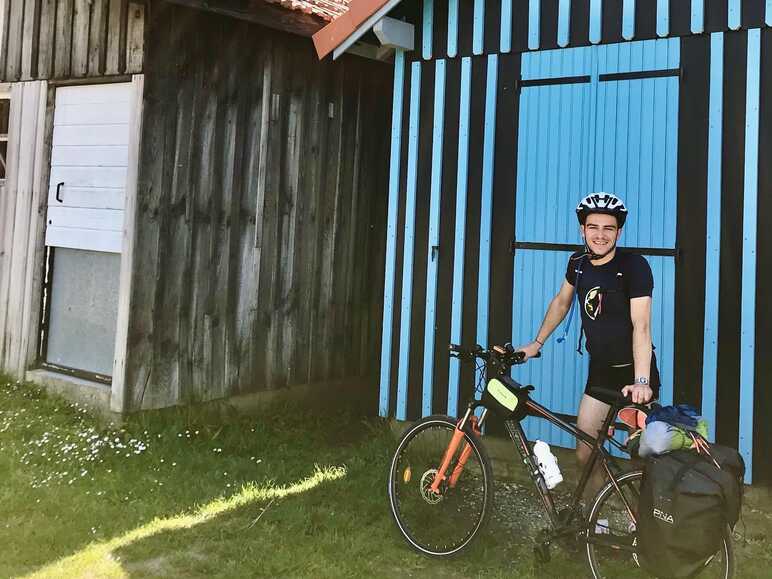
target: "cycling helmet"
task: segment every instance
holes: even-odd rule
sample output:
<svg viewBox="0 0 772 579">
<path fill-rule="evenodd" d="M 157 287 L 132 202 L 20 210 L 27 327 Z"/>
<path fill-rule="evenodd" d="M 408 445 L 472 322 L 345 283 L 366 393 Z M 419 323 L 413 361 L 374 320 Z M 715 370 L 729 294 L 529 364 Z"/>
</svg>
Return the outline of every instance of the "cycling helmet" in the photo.
<svg viewBox="0 0 772 579">
<path fill-rule="evenodd" d="M 623 227 L 628 213 L 624 203 L 614 194 L 603 192 L 595 192 L 585 197 L 579 204 L 576 209 L 577 216 L 580 224 L 584 225 L 586 218 L 589 214 L 598 213 L 613 215 L 617 218 L 618 226 Z"/>
</svg>

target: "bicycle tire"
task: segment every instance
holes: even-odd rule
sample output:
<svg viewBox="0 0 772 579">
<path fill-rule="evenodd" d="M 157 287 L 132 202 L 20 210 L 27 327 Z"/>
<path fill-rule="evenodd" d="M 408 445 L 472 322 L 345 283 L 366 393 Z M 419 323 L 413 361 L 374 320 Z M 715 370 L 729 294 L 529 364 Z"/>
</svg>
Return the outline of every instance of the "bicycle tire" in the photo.
<svg viewBox="0 0 772 579">
<path fill-rule="evenodd" d="M 400 440 L 391 463 L 388 485 L 388 492 L 392 516 L 402 536 L 413 549 L 425 555 L 440 558 L 456 555 L 466 548 L 486 525 L 492 508 L 493 476 L 490 459 L 478 436 L 469 428 L 465 428 L 463 441 L 470 445 L 472 451 L 455 489 L 445 488 L 439 500 L 433 495 L 427 496 L 426 487 L 430 484 L 442 458 L 456 427 L 456 419 L 443 415 L 434 415 L 419 420 L 405 431 Z M 449 470 L 451 472 L 463 447 L 461 443 Z"/>
<path fill-rule="evenodd" d="M 613 484 L 609 482 L 596 495 L 586 521 L 587 539 L 598 533 L 609 534 L 622 543 L 629 542 L 634 548 L 637 539 L 633 522 L 621 506 L 621 501 Z M 623 575 L 629 578 L 650 576 L 639 566 L 637 556 L 634 552 L 630 553 L 603 547 L 588 540 L 586 544 L 586 553 L 591 575 L 594 579 L 604 579 Z M 699 574 L 700 578 L 733 579 L 735 562 L 731 531 L 727 528 L 721 547 L 715 556 L 709 560 L 705 567 Z M 626 473 L 617 479 L 617 484 L 628 499 L 632 501 L 633 508 L 637 508 L 637 499 L 640 495 L 640 486 L 644 472 L 639 470 Z M 615 500 L 619 503 L 618 507 L 611 503 Z M 619 515 L 619 520 L 612 520 L 615 515 Z"/>
</svg>

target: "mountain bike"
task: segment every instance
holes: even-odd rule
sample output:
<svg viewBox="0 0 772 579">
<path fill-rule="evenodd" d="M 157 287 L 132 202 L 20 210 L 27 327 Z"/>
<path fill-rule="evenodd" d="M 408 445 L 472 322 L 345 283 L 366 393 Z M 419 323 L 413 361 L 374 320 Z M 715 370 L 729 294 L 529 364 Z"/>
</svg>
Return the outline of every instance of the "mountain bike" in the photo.
<svg viewBox="0 0 772 579">
<path fill-rule="evenodd" d="M 505 429 L 532 481 L 548 515 L 549 527 L 539 532 L 533 552 L 540 563 L 549 561 L 551 545 L 568 542 L 578 546 L 584 551 L 593 578 L 647 576 L 639 566 L 636 552 L 637 538 L 638 502 L 643 471 L 626 469 L 606 445 L 626 451 L 625 446 L 613 437 L 613 428 L 629 429 L 615 420 L 621 408 L 631 408 L 647 413 L 647 407 L 631 403 L 616 390 L 596 389 L 592 392 L 613 401 L 596 438 L 531 399 L 532 386 L 523 386 L 510 377 L 511 367 L 525 362 L 525 353 L 514 351 L 510 345 L 468 350 L 450 344 L 450 356 L 475 363 L 478 379 L 476 393 L 460 419 L 439 415 L 428 416 L 409 426 L 400 439 L 390 467 L 388 491 L 392 515 L 403 537 L 413 549 L 425 555 L 440 558 L 457 555 L 470 545 L 485 526 L 493 508 L 494 479 L 490 458 L 481 440 L 483 426 L 491 412 L 503 420 Z M 545 480 L 520 421 L 527 416 L 541 418 L 573 436 L 577 442 L 591 447 L 592 451 L 567 507 L 559 508 Z M 729 579 L 734 573 L 734 557 L 730 532 L 727 528 L 721 550 L 707 562 L 701 576 Z M 581 498 L 596 466 L 604 472 L 608 481 L 584 509 Z"/>
</svg>

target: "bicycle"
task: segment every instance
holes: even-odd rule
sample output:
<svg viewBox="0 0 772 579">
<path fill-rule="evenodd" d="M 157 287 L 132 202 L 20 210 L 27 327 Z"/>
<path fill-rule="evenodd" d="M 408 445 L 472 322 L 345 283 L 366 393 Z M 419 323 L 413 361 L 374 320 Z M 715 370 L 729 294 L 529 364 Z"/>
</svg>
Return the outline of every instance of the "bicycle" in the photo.
<svg viewBox="0 0 772 579">
<path fill-rule="evenodd" d="M 547 512 L 550 526 L 540 533 L 533 551 L 539 562 L 548 562 L 551 544 L 568 540 L 583 547 L 592 577 L 646 576 L 639 566 L 636 551 L 637 508 L 643 471 L 635 469 L 626 472 L 606 447 L 606 442 L 625 452 L 625 446 L 613 437 L 611 426 L 627 429 L 625 425 L 615 423 L 620 408 L 629 407 L 646 412 L 648 408 L 633 403 L 615 390 L 597 389 L 596 394 L 604 394 L 613 400 L 596 439 L 530 398 L 534 386 L 522 386 L 509 376 L 511 367 L 525 362 L 525 353 L 513 351 L 511 346 L 469 350 L 450 344 L 450 356 L 475 362 L 480 378 L 475 391 L 482 394 L 479 400 L 472 397 L 461 420 L 441 415 L 428 416 L 412 424 L 402 435 L 391 463 L 388 490 L 392 515 L 403 537 L 415 551 L 437 558 L 454 556 L 466 549 L 485 526 L 493 507 L 493 473 L 490 458 L 481 441 L 482 428 L 491 411 L 503 418 L 506 431 L 528 473 Z M 567 508 L 559 509 L 534 456 L 520 421 L 527 416 L 544 419 L 591 447 L 592 451 Z M 710 570 L 710 576 L 728 579 L 733 576 L 735 562 L 730 532 L 727 528 L 720 551 L 707 562 L 704 572 Z M 597 462 L 609 480 L 597 493 L 584 514 L 581 498 Z M 482 407 L 479 417 L 474 411 Z"/>
</svg>

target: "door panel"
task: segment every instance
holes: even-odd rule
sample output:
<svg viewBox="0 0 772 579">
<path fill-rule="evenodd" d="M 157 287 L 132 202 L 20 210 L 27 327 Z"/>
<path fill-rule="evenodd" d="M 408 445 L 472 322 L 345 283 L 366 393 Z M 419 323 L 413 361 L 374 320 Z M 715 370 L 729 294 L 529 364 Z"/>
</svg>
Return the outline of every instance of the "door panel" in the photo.
<svg viewBox="0 0 772 579">
<path fill-rule="evenodd" d="M 538 330 L 547 307 L 563 281 L 569 253 L 565 245 L 582 243 L 573 209 L 583 196 L 593 191 L 611 191 L 621 196 L 631 211 L 619 245 L 641 249 L 651 265 L 655 281 L 651 327 L 663 383 L 661 398 L 666 404 L 672 400 L 674 313 L 677 132 L 679 79 L 674 70 L 679 64 L 678 39 L 670 39 L 524 54 L 520 107 L 516 212 L 516 239 L 513 318 L 513 342 L 528 343 Z M 542 358 L 513 370 L 514 378 L 536 386 L 533 398 L 557 412 L 575 416 L 586 379 L 589 356 L 576 354 L 580 323 L 578 311 L 574 311 L 572 325 L 564 343 L 556 342 L 563 335 L 565 322 L 557 329 L 543 351 Z M 524 425 L 529 436 L 563 446 L 573 446 L 573 440 L 542 420 L 527 419 Z M 653 248 L 665 255 L 650 255 Z"/>
<path fill-rule="evenodd" d="M 52 280 L 45 359 L 49 365 L 82 371 L 103 376 L 111 376 L 114 358 L 125 199 L 128 168 L 129 119 L 133 85 L 129 83 L 58 88 L 56 94 L 46 234 L 46 245 L 52 248 Z"/>
</svg>

